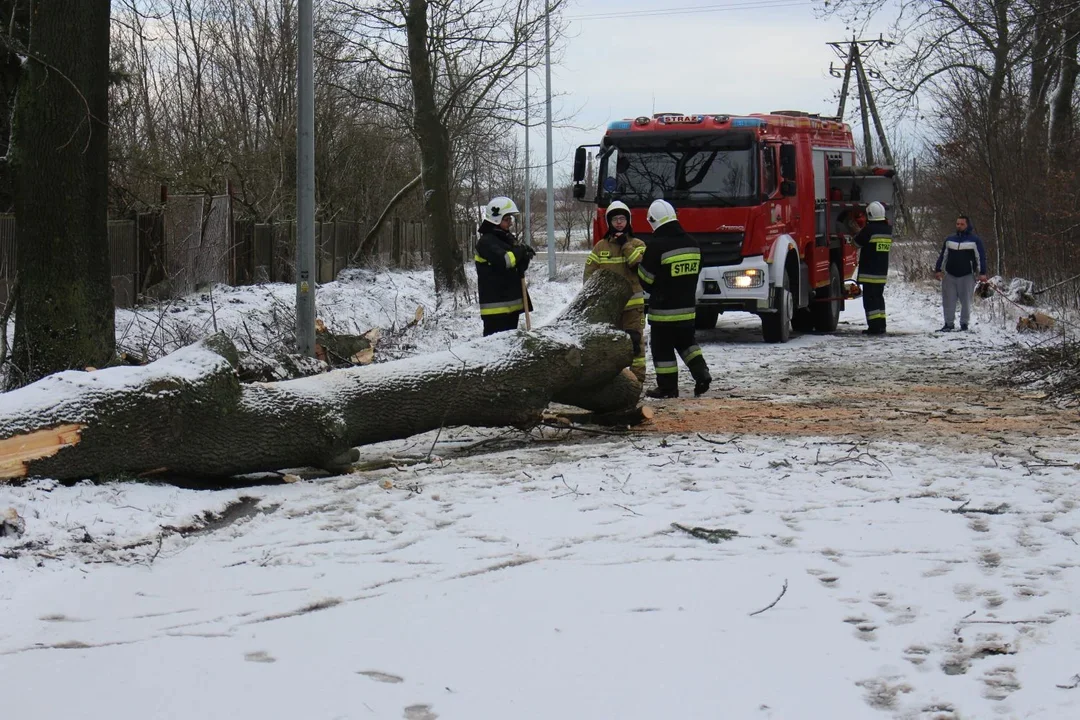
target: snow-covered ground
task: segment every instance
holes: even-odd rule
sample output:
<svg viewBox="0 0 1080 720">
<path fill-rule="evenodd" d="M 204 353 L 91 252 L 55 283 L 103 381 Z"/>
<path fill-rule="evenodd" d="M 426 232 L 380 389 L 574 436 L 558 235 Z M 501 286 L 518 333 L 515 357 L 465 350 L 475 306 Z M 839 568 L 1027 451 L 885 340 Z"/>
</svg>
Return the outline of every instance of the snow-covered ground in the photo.
<svg viewBox="0 0 1080 720">
<path fill-rule="evenodd" d="M 1007 389 L 994 379 L 1014 334 L 999 306 L 982 305 L 972 333 L 935 335 L 942 321 L 931 288 L 895 284 L 888 287 L 890 337 L 864 338 L 861 304 L 850 302 L 838 334 L 801 336 L 784 346 L 762 345 L 756 318 L 733 316 L 698 336 L 716 380 L 709 396 L 659 403 L 655 423 L 623 436 L 541 428 L 527 432 L 458 428 L 363 449 L 367 460 L 398 458 L 397 468 L 278 485 L 209 491 L 139 484 L 0 486 L 0 510 L 13 506 L 26 522 L 25 536 L 0 539 L 0 695 L 5 716 L 37 718 L 783 718 L 1072 718 L 1080 716 L 1080 450 L 1076 412 L 1047 406 L 1034 393 Z M 321 290 L 324 319 L 350 331 L 407 324 L 421 304 L 426 317 L 393 347 L 395 354 L 436 350 L 480 334 L 474 308 L 433 308 L 427 273 L 358 274 Z M 216 320 L 229 329 L 272 312 L 267 297 L 291 302 L 291 286 L 215 291 Z M 579 267 L 561 270 L 562 283 L 534 279 L 538 323 L 554 316 L 579 285 Z M 206 321 L 209 303 L 192 301 L 170 315 Z M 145 339 L 160 315 L 144 312 L 127 336 Z"/>
</svg>

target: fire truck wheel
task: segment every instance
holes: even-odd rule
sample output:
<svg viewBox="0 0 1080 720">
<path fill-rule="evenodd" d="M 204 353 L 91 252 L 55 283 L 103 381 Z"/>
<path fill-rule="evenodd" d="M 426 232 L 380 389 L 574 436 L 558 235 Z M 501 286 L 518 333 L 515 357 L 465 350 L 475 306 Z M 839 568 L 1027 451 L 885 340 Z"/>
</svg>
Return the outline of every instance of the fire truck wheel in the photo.
<svg viewBox="0 0 1080 720">
<path fill-rule="evenodd" d="M 790 339 L 793 304 L 793 298 L 790 289 L 790 281 L 788 273 L 784 273 L 783 288 L 778 288 L 776 294 L 776 312 L 761 315 L 762 321 L 762 333 L 765 343 L 785 343 Z"/>
<path fill-rule="evenodd" d="M 842 299 L 844 293 L 843 282 L 839 268 L 835 263 L 830 263 L 830 285 L 818 292 L 823 296 L 833 299 L 829 302 L 817 302 L 812 304 L 813 309 L 815 329 L 820 332 L 833 332 L 837 328 L 843 300 Z"/>
</svg>

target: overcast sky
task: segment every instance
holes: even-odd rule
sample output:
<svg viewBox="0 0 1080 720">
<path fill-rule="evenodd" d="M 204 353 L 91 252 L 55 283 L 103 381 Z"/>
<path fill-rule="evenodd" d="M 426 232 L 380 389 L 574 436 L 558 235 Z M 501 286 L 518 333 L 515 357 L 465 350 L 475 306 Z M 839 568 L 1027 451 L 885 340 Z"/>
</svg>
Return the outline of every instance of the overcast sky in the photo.
<svg viewBox="0 0 1080 720">
<path fill-rule="evenodd" d="M 552 67 L 554 93 L 563 95 L 555 101 L 556 115 L 574 113 L 572 123 L 580 128 L 557 128 L 553 134 L 556 183 L 566 182 L 573 153 L 577 145 L 598 142 L 610 120 L 662 112 L 736 114 L 791 109 L 834 114 L 841 80 L 829 75 L 829 64 L 843 68 L 827 41 L 841 41 L 852 35 L 841 21 L 817 19 L 810 0 L 573 0 L 564 14 L 569 22 L 567 44 L 558 65 Z M 532 166 L 544 167 L 545 139 L 542 125 L 531 132 Z M 875 37 L 887 28 L 884 19 L 863 32 L 860 37 Z M 542 69 L 530 81 L 542 94 L 544 78 Z M 858 108 L 849 100 L 845 119 L 851 123 Z M 710 12 L 679 12 L 684 8 L 717 8 Z M 664 15 L 633 15 L 643 11 L 661 11 Z M 541 184 L 544 180 L 542 169 L 536 173 Z M 542 121 L 543 105 L 535 110 Z"/>
</svg>

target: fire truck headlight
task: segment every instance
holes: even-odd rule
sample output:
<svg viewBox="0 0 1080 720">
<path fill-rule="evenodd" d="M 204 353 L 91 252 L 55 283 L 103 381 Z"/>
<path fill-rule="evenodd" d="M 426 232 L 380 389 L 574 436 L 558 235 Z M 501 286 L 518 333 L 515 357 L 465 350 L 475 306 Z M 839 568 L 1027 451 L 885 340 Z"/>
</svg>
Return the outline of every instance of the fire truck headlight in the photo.
<svg viewBox="0 0 1080 720">
<path fill-rule="evenodd" d="M 748 289 L 761 287 L 764 283 L 765 278 L 763 272 L 757 269 L 752 268 L 750 269 L 725 272 L 723 277 L 725 284 L 728 288 L 739 289 Z"/>
</svg>

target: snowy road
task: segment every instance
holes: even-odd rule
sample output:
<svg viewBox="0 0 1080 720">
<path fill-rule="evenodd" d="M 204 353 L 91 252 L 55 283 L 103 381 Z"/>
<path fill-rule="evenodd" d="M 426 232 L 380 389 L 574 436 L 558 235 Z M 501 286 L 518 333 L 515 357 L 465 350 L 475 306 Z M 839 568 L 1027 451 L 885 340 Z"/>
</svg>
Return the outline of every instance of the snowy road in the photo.
<svg viewBox="0 0 1080 720">
<path fill-rule="evenodd" d="M 626 437 L 455 430 L 367 448 L 369 458 L 425 454 L 435 443 L 435 462 L 288 485 L 208 492 L 129 484 L 0 488 L 0 508 L 15 507 L 27 520 L 27 535 L 0 543 L 0 688 L 5 716 L 39 718 L 699 718 L 1071 718 L 1080 716 L 1080 478 L 1076 412 L 1055 410 L 992 379 L 1010 334 L 986 316 L 970 335 L 937 336 L 933 297 L 890 285 L 890 338 L 863 338 L 859 303 L 850 305 L 837 336 L 803 336 L 784 346 L 761 345 L 754 319 L 722 318 L 719 329 L 698 335 L 717 380 L 708 398 L 663 402 L 653 427 Z M 715 544 L 672 525 L 738 533 Z"/>
</svg>

